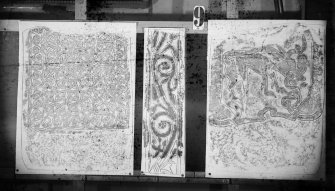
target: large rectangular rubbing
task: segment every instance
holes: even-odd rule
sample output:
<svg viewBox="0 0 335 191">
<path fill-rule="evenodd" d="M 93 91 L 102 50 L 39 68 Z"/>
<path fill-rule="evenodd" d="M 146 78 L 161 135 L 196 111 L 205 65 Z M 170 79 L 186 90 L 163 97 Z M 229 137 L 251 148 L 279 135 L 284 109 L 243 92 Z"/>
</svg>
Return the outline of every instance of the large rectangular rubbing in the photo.
<svg viewBox="0 0 335 191">
<path fill-rule="evenodd" d="M 185 29 L 181 28 L 145 28 L 144 33 L 144 72 L 143 105 L 142 149 L 142 153 L 141 170 L 143 174 L 148 175 L 181 177 L 185 176 L 185 59 Z"/>
<path fill-rule="evenodd" d="M 217 178 L 303 179 L 319 179 L 324 176 L 325 152 L 325 47 L 325 29 L 326 23 L 322 21 L 295 21 L 209 21 L 208 38 L 208 74 L 207 107 L 206 160 L 206 177 Z"/>
<path fill-rule="evenodd" d="M 134 107 L 136 32 L 136 23 L 123 24 L 119 23 L 69 22 L 20 22 L 19 28 L 20 36 L 18 100 L 17 119 L 16 160 L 16 173 L 25 174 L 85 174 L 108 175 L 129 175 L 133 173 Z"/>
</svg>

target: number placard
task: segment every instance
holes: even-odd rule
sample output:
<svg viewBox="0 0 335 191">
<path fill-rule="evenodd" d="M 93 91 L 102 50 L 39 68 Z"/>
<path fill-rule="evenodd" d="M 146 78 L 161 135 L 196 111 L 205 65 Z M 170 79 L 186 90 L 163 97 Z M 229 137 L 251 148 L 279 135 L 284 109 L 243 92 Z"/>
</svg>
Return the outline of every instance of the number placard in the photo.
<svg viewBox="0 0 335 191">
<path fill-rule="evenodd" d="M 193 16 L 193 30 L 203 30 L 204 28 L 205 9 L 205 7 L 203 6 L 196 6 L 194 7 Z"/>
</svg>

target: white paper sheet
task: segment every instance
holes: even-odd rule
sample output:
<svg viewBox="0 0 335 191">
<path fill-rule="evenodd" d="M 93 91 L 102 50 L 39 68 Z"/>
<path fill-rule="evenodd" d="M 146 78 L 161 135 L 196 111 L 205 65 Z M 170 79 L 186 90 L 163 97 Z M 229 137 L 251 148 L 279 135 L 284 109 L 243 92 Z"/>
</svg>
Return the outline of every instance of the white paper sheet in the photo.
<svg viewBox="0 0 335 191">
<path fill-rule="evenodd" d="M 16 173 L 23 174 L 87 174 L 126 175 L 133 174 L 133 148 L 135 67 L 136 45 L 136 23 L 78 22 L 27 22 L 19 22 L 20 38 L 18 100 L 16 152 Z"/>
<path fill-rule="evenodd" d="M 180 177 L 185 176 L 185 63 L 184 59 L 185 51 L 185 29 L 181 28 L 145 28 L 144 33 L 144 79 L 143 110 L 142 145 L 142 161 L 141 166 L 142 174 L 158 176 L 169 176 Z"/>
<path fill-rule="evenodd" d="M 209 21 L 208 38 L 208 72 L 206 156 L 206 177 L 219 178 L 260 178 L 283 179 L 316 179 L 322 177 L 322 164 L 324 160 L 325 91 L 325 21 L 259 21 L 242 21 Z"/>
</svg>

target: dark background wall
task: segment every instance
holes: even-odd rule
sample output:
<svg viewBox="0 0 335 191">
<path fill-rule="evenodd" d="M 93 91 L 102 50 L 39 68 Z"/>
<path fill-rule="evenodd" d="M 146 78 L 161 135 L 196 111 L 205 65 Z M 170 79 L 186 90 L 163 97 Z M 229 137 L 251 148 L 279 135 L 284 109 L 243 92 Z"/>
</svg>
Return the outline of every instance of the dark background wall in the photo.
<svg viewBox="0 0 335 191">
<path fill-rule="evenodd" d="M 14 174 L 15 166 L 15 146 L 18 68 L 18 32 L 0 31 L 0 190 L 71 190 L 75 189 L 96 191 L 110 190 L 217 190 L 335 190 L 335 130 L 333 130 L 335 110 L 333 108 L 335 100 L 334 36 L 334 3 L 330 0 L 306 0 L 305 18 L 312 20 L 327 20 L 327 85 L 326 89 L 327 93 L 326 142 L 326 180 L 318 181 L 253 180 L 232 180 L 227 184 L 191 183 L 173 183 L 109 181 L 100 181 L 76 180 L 64 180 L 22 179 L 17 179 Z M 186 171 L 195 172 L 201 172 L 205 171 L 206 115 L 207 62 L 207 34 L 187 34 L 186 39 L 186 138 Z M 221 1 L 215 0 L 193 2 L 188 0 L 170 1 L 153 0 L 151 6 L 144 6 L 142 11 L 119 8 L 115 11 L 101 8 L 106 5 L 101 1 L 89 2 L 93 8 L 88 10 L 90 19 L 117 20 L 151 20 L 192 21 L 191 11 L 196 3 L 205 4 L 207 11 L 207 19 L 225 19 L 225 13 L 220 12 Z M 256 0 L 241 1 L 239 17 L 246 19 L 301 19 L 301 10 L 296 1 L 284 1 L 287 12 L 279 14 L 269 1 Z M 142 113 L 143 71 L 143 33 L 138 33 L 137 38 L 136 69 L 135 135 L 135 154 L 134 166 L 135 170 L 140 170 Z M 74 20 L 73 10 L 67 6 L 44 5 L 34 12 L 21 12 L 15 9 L 11 10 L 0 8 L 0 19 L 58 20 Z M 170 11 L 165 9 L 164 6 L 169 6 Z M 2 1 L 2 6 L 7 5 Z"/>
</svg>

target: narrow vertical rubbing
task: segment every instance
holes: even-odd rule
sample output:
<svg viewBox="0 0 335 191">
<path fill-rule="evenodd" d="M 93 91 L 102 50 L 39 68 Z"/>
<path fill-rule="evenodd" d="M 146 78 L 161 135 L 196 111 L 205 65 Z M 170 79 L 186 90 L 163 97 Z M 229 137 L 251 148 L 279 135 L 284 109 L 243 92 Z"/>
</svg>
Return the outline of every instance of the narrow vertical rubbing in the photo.
<svg viewBox="0 0 335 191">
<path fill-rule="evenodd" d="M 142 162 L 141 169 L 145 175 L 170 176 L 181 177 L 185 172 L 185 62 L 184 58 L 185 52 L 185 30 L 181 28 L 146 28 L 144 31 L 144 74 L 143 107 L 142 148 Z"/>
</svg>

